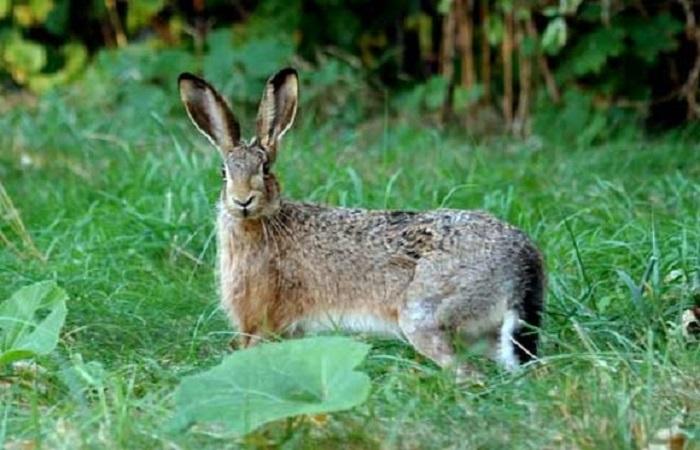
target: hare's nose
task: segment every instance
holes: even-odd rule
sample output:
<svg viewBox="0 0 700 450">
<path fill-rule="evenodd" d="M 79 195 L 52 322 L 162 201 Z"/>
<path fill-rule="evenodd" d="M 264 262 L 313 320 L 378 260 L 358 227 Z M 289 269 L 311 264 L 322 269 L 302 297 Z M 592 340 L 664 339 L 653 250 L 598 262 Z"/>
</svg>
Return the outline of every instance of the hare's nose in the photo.
<svg viewBox="0 0 700 450">
<path fill-rule="evenodd" d="M 254 198 L 254 195 L 250 195 L 247 200 L 243 201 L 240 201 L 236 199 L 233 199 L 233 202 L 237 205 L 243 208 L 245 208 L 251 204 Z"/>
</svg>

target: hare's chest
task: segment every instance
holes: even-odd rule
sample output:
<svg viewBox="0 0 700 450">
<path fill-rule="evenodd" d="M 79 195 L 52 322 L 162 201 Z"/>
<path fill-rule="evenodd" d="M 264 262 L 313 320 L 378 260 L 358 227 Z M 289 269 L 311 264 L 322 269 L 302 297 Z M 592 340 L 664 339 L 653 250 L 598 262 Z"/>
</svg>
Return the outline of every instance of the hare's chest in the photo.
<svg viewBox="0 0 700 450">
<path fill-rule="evenodd" d="M 232 295 L 244 296 L 251 295 L 263 287 L 270 286 L 270 281 L 276 272 L 276 265 L 274 260 L 264 252 L 258 252 L 256 253 L 243 251 L 239 253 L 232 253 L 228 255 L 221 255 L 219 263 L 219 273 L 222 284 L 227 286 L 228 290 L 232 291 Z"/>
</svg>

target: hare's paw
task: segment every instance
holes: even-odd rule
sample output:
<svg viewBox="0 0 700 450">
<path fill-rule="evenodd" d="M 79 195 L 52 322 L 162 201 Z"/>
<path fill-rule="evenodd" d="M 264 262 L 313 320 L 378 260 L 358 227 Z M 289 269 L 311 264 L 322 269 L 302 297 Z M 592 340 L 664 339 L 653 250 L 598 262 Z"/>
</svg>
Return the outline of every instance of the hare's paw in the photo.
<svg viewBox="0 0 700 450">
<path fill-rule="evenodd" d="M 473 386 L 481 387 L 485 386 L 486 376 L 479 370 L 470 364 L 462 363 L 454 367 L 455 378 L 455 382 L 460 385 Z"/>
<path fill-rule="evenodd" d="M 240 350 L 242 347 L 241 341 L 240 341 L 239 337 L 235 336 L 229 340 L 228 345 L 229 351 L 233 352 L 234 351 Z"/>
</svg>

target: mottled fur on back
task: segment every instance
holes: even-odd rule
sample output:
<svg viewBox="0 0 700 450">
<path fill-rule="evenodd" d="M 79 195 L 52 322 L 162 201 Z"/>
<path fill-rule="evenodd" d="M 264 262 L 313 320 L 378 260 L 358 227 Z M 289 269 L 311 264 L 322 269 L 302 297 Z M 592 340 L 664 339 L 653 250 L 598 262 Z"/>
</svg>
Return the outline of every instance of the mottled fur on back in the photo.
<svg viewBox="0 0 700 450">
<path fill-rule="evenodd" d="M 224 184 L 218 206 L 219 279 L 222 305 L 241 334 L 242 345 L 252 345 L 265 336 L 331 328 L 373 332 L 403 337 L 422 353 L 443 366 L 456 366 L 458 373 L 465 376 L 468 369 L 456 361 L 454 339 L 474 340 L 487 339 L 492 357 L 509 369 L 537 354 L 537 333 L 533 328 L 523 327 L 523 321 L 537 328 L 540 324 L 545 280 L 540 254 L 524 233 L 484 212 L 441 209 L 426 212 L 382 211 L 330 207 L 284 200 L 270 166 L 275 160 L 279 139 L 290 126 L 296 112 L 298 85 L 296 72 L 287 68 L 271 78 L 263 94 L 255 139 L 247 143 L 232 135 L 240 129 L 223 98 L 204 81 L 187 73 L 180 77 L 180 91 L 189 114 L 195 124 L 219 148 L 224 159 Z"/>
</svg>

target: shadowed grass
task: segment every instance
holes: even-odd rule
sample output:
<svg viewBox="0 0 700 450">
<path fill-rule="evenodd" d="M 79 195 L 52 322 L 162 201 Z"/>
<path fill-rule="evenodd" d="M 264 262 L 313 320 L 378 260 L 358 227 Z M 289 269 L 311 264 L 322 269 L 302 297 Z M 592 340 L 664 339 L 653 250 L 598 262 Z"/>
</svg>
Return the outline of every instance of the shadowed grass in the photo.
<svg viewBox="0 0 700 450">
<path fill-rule="evenodd" d="M 18 109 L 0 118 L 0 176 L 31 237 L 48 261 L 18 259 L 10 250 L 0 253 L 0 294 L 4 299 L 23 284 L 54 278 L 71 296 L 60 351 L 38 362 L 47 370 L 34 375 L 8 370 L 0 378 L 0 436 L 13 445 L 30 440 L 44 448 L 334 448 L 640 448 L 648 438 L 687 408 L 685 430 L 697 449 L 700 432 L 700 349 L 683 342 L 678 325 L 681 312 L 698 299 L 700 260 L 700 146 L 678 138 L 609 143 L 589 149 L 507 142 L 480 143 L 398 122 L 379 132 L 303 124 L 286 138 L 276 168 L 288 197 L 341 205 L 400 209 L 483 208 L 526 230 L 543 249 L 550 272 L 541 361 L 517 374 L 505 374 L 483 361 L 489 376 L 484 386 L 456 386 L 451 378 L 400 342 L 373 340 L 374 348 L 364 367 L 374 380 L 370 401 L 354 410 L 318 419 L 302 418 L 271 424 L 241 440 L 224 440 L 206 433 L 170 435 L 161 428 L 172 412 L 172 391 L 181 376 L 216 364 L 225 353 L 232 332 L 218 308 L 214 274 L 213 205 L 219 191 L 218 155 L 199 138 L 174 103 L 124 101 L 81 104 L 71 92 L 43 99 L 36 110 Z"/>
</svg>

